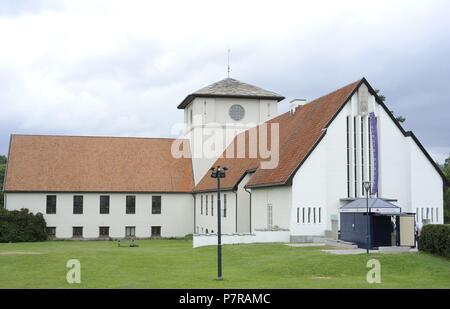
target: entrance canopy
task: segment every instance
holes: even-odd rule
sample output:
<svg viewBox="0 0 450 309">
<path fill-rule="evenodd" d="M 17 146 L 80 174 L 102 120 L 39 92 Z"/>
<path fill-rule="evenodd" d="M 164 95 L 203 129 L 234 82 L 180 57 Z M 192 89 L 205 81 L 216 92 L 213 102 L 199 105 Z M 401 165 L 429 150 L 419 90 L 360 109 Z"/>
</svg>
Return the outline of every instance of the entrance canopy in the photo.
<svg viewBox="0 0 450 309">
<path fill-rule="evenodd" d="M 401 208 L 385 200 L 378 198 L 369 198 L 368 201 L 369 213 L 388 214 L 401 214 Z M 367 202 L 366 198 L 359 198 L 345 205 L 340 208 L 340 212 L 352 212 L 350 213 L 358 212 L 358 213 L 362 212 L 366 212 Z"/>
</svg>

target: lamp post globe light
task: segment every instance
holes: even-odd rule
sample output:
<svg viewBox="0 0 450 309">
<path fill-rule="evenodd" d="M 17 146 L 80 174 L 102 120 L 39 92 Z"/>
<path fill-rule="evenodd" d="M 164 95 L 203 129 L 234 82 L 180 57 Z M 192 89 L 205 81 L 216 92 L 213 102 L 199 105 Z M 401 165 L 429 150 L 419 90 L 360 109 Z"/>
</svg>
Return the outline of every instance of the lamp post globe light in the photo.
<svg viewBox="0 0 450 309">
<path fill-rule="evenodd" d="M 229 169 L 226 167 L 217 166 L 211 168 L 211 177 L 217 179 L 217 229 L 218 233 L 217 234 L 218 238 L 217 247 L 218 269 L 218 273 L 217 280 L 222 280 L 222 255 L 221 232 L 221 198 L 220 179 L 227 177 L 225 172 Z"/>
<path fill-rule="evenodd" d="M 368 199 L 369 201 L 369 196 L 371 189 L 371 182 L 369 181 L 364 181 L 363 183 L 365 191 L 366 191 L 366 208 L 367 224 L 366 243 L 366 253 L 369 254 L 370 240 L 370 225 L 369 208 Z"/>
</svg>

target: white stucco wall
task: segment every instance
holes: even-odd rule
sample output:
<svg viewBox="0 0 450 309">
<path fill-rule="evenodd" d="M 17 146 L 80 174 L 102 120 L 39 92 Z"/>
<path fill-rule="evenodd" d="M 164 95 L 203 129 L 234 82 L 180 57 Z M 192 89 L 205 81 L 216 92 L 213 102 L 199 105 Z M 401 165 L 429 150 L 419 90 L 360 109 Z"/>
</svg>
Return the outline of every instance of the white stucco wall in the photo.
<svg viewBox="0 0 450 309">
<path fill-rule="evenodd" d="M 280 230 L 274 231 L 260 230 L 256 230 L 252 233 L 232 234 L 228 234 L 222 235 L 221 240 L 221 244 L 238 244 L 261 243 L 285 243 L 289 242 L 290 238 L 290 234 L 289 230 Z M 204 246 L 217 245 L 217 234 L 210 234 L 206 235 L 194 234 L 193 239 L 193 247 L 195 248 Z"/>
<path fill-rule="evenodd" d="M 218 217 L 217 206 L 217 194 L 214 192 L 210 192 L 206 193 L 199 193 L 195 194 L 196 198 L 196 218 L 195 216 L 196 233 L 205 234 L 207 229 L 209 233 L 217 233 L 217 228 L 218 224 L 217 221 Z M 226 217 L 222 217 L 221 224 L 222 233 L 236 233 L 236 199 L 234 191 L 223 191 L 221 194 L 221 206 L 223 209 L 224 201 L 224 196 L 226 193 L 227 199 L 227 208 Z M 211 215 L 211 196 L 214 201 L 214 211 L 213 215 Z M 208 196 L 208 214 L 206 214 L 206 196 Z M 203 215 L 201 212 L 201 196 L 203 196 Z"/>
<path fill-rule="evenodd" d="M 188 127 L 188 132 L 185 137 L 191 140 L 191 148 L 193 156 L 193 165 L 194 181 L 196 185 L 199 182 L 215 161 L 223 152 L 237 134 L 251 127 L 253 127 L 278 115 L 278 102 L 275 100 L 269 100 L 246 98 L 195 98 L 185 109 L 185 121 Z M 206 154 L 203 150 L 206 142 L 213 134 L 217 136 L 222 136 L 224 141 L 219 147 L 215 147 L 213 155 Z M 238 121 L 232 119 L 229 114 L 230 107 L 236 104 L 241 105 L 245 111 L 244 118 Z M 190 117 L 191 110 L 193 116 L 194 124 L 191 123 Z M 195 123 L 196 119 L 201 123 Z"/>
<path fill-rule="evenodd" d="M 46 214 L 46 193 L 7 193 L 7 210 L 18 210 L 22 208 L 28 208 L 32 213 L 42 212 L 49 227 L 56 227 L 56 238 L 72 238 L 72 226 L 83 226 L 83 238 L 99 238 L 99 226 L 110 226 L 110 237 L 121 238 L 125 236 L 125 226 L 136 226 L 136 237 L 146 238 L 151 236 L 151 226 L 161 226 L 161 237 L 181 237 L 194 232 L 193 213 L 193 194 L 174 193 L 170 194 L 152 194 L 140 193 L 136 194 L 108 193 L 51 193 L 47 195 L 57 195 L 57 207 L 56 214 Z M 83 214 L 73 214 L 73 195 L 83 195 Z M 100 214 L 100 195 L 110 195 L 110 214 Z M 126 195 L 136 195 L 136 214 L 126 214 Z M 161 195 L 161 214 L 152 214 L 152 195 Z"/>
<path fill-rule="evenodd" d="M 347 202 L 340 200 L 348 197 L 347 188 L 347 133 L 346 116 L 357 114 L 358 96 L 355 94 L 330 125 L 324 137 L 294 176 L 292 183 L 292 208 L 290 212 L 290 228 L 293 236 L 311 236 L 324 235 L 325 231 L 331 229 L 331 217 L 339 218 L 339 208 Z M 400 206 L 404 212 L 416 212 L 416 209 L 429 208 L 429 217 L 433 207 L 434 223 L 443 223 L 443 183 L 441 177 L 411 137 L 405 137 L 383 108 L 376 103 L 374 96 L 369 96 L 369 111 L 374 111 L 378 119 L 379 157 L 379 197 L 398 200 L 394 204 Z M 319 223 L 302 223 L 301 212 L 303 207 L 320 207 L 323 220 Z M 354 196 L 354 180 L 351 174 L 351 196 Z M 361 153 L 357 151 L 356 163 L 361 161 Z M 300 208 L 300 222 L 297 222 L 297 207 Z M 357 195 L 361 197 L 361 188 L 357 185 Z M 368 167 L 366 167 L 364 180 L 367 180 Z M 358 131 L 358 148 L 361 143 Z M 352 150 L 350 160 L 355 160 Z M 357 173 L 358 180 L 363 175 Z M 436 208 L 439 215 L 436 219 Z M 366 156 L 368 156 L 368 148 L 366 148 Z"/>
<path fill-rule="evenodd" d="M 291 186 L 278 186 L 276 187 L 258 188 L 254 188 L 251 190 L 252 194 L 252 198 L 251 225 L 252 231 L 259 229 L 268 229 L 268 204 L 272 204 L 272 227 L 276 227 L 284 229 L 289 229 L 290 225 L 291 199 Z"/>
</svg>

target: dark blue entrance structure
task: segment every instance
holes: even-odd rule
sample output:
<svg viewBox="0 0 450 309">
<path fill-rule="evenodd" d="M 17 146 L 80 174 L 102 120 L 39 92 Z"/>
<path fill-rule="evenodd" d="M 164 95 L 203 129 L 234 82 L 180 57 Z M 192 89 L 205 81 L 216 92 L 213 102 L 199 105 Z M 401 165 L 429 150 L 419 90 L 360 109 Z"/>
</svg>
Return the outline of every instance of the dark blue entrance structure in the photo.
<svg viewBox="0 0 450 309">
<path fill-rule="evenodd" d="M 391 246 L 399 245 L 400 226 L 399 221 L 399 217 L 403 215 L 410 216 L 413 214 L 401 213 L 401 208 L 385 200 L 378 198 L 369 198 L 368 200 L 363 198 L 355 200 L 340 208 L 340 240 L 356 243 L 358 247 L 367 249 L 367 245 L 369 242 L 369 249 L 372 249 L 384 246 Z M 397 235 L 393 242 L 392 238 L 393 231 Z M 367 201 L 368 203 L 368 215 L 367 212 Z"/>
</svg>

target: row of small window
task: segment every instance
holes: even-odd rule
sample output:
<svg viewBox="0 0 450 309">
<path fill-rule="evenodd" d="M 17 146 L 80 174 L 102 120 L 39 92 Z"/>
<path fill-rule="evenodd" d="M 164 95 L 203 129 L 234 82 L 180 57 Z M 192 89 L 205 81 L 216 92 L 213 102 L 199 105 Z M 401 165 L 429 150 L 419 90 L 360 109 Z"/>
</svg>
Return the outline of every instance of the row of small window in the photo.
<svg viewBox="0 0 450 309">
<path fill-rule="evenodd" d="M 100 209 L 99 210 L 100 214 L 110 214 L 110 195 L 100 195 L 99 205 Z M 57 199 L 56 195 L 47 195 L 46 200 L 46 214 L 56 214 Z M 83 195 L 73 195 L 73 214 L 83 214 Z M 135 214 L 136 208 L 136 196 L 132 195 L 128 195 L 126 198 L 126 205 L 125 210 L 126 214 Z M 161 196 L 152 196 L 152 214 L 161 214 Z"/>
<path fill-rule="evenodd" d="M 79 226 L 74 226 L 76 227 L 72 227 L 72 237 L 75 238 L 82 238 L 83 236 L 83 227 Z M 136 233 L 136 227 L 134 226 L 126 226 L 125 229 L 125 237 L 135 237 Z M 161 226 L 151 226 L 151 237 L 160 237 L 161 235 Z M 99 228 L 99 237 L 109 237 L 109 226 L 102 226 L 100 227 Z M 56 227 L 47 227 L 47 234 L 51 237 L 55 237 L 56 235 Z"/>
<path fill-rule="evenodd" d="M 439 208 L 423 207 L 425 208 L 416 208 L 416 216 L 417 222 L 422 222 L 425 220 L 430 220 L 430 223 L 438 223 L 439 221 Z M 420 209 L 420 213 L 419 211 Z"/>
<path fill-rule="evenodd" d="M 209 197 L 209 195 L 201 195 L 200 198 L 200 213 L 201 215 L 205 214 L 207 217 L 209 214 L 214 217 L 214 196 L 212 193 Z M 221 205 L 222 217 L 227 217 L 227 194 L 223 194 L 222 204 Z M 210 208 L 209 205 L 209 200 L 210 202 Z M 205 209 L 204 206 L 204 201 L 205 203 Z"/>
<path fill-rule="evenodd" d="M 208 228 L 198 227 L 197 225 L 196 229 L 196 233 L 199 234 L 199 233 L 204 234 L 204 233 L 207 234 L 211 233 L 214 234 L 214 230 L 210 230 L 209 232 Z"/>
<path fill-rule="evenodd" d="M 297 223 L 321 223 L 322 221 L 322 214 L 321 207 L 298 207 L 297 210 Z"/>
</svg>

